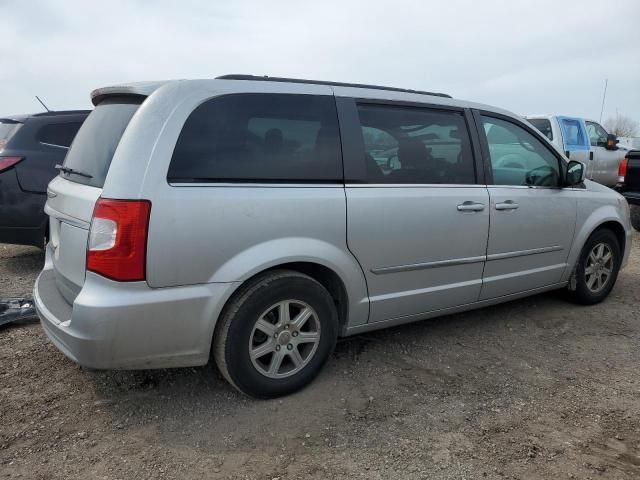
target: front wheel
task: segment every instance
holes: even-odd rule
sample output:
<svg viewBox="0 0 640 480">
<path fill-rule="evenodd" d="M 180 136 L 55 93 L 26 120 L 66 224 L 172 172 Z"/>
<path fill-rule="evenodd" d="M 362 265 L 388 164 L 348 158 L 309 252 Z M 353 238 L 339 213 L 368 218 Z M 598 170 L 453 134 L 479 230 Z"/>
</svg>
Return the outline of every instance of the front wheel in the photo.
<svg viewBox="0 0 640 480">
<path fill-rule="evenodd" d="M 231 299 L 219 321 L 216 331 L 213 346 L 213 355 L 220 371 L 231 384 L 243 393 L 259 398 L 269 398 L 289 394 L 305 386 L 315 378 L 328 358 L 336 343 L 338 322 L 336 309 L 331 296 L 323 286 L 309 276 L 293 271 L 280 270 L 268 272 L 249 282 Z"/>
<path fill-rule="evenodd" d="M 608 296 L 616 281 L 622 257 L 618 240 L 612 231 L 604 229 L 595 232 L 590 236 L 582 250 L 575 273 L 575 290 L 571 292 L 572 299 L 581 304 L 589 305 L 601 302 Z"/>
</svg>

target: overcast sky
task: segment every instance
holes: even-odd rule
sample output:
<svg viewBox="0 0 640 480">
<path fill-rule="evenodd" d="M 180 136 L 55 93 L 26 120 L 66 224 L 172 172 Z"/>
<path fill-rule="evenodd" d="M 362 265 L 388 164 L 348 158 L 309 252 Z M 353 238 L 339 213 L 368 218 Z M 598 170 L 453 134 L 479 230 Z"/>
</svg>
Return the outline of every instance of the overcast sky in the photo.
<svg viewBox="0 0 640 480">
<path fill-rule="evenodd" d="M 457 97 L 495 105 L 523 114 L 556 113 L 599 118 L 605 77 L 609 81 L 603 120 L 618 112 L 640 121 L 640 0 L 475 1 L 471 0 L 421 1 L 276 1 L 123 1 L 89 2 L 82 0 L 36 1 L 0 0 L 0 17 L 3 25 L 0 46 L 0 115 L 41 111 L 33 95 L 40 95 L 52 109 L 90 108 L 89 92 L 96 87 L 133 81 L 178 78 L 209 78 L 226 73 L 247 73 L 367 83 L 445 92 Z"/>
</svg>

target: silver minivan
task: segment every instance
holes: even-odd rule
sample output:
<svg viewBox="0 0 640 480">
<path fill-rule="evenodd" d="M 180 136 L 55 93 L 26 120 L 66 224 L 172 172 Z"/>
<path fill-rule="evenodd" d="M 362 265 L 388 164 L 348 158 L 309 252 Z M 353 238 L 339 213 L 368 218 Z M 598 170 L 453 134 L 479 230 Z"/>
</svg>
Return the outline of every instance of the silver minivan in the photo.
<svg viewBox="0 0 640 480">
<path fill-rule="evenodd" d="M 570 161 L 526 121 L 507 111 L 455 99 L 443 94 L 364 85 L 227 74 L 217 79 L 138 83 L 97 89 L 91 94 L 95 107 L 76 137 L 57 177 L 49 184 L 46 212 L 51 219 L 45 266 L 35 285 L 35 302 L 46 334 L 68 357 L 89 368 L 154 368 L 204 365 L 212 357 L 227 380 L 243 393 L 264 398 L 290 393 L 312 381 L 328 358 L 339 337 L 489 305 L 563 287 L 571 298 L 586 305 L 607 297 L 630 252 L 631 234 L 627 202 L 614 191 L 584 179 L 584 164 Z"/>
</svg>

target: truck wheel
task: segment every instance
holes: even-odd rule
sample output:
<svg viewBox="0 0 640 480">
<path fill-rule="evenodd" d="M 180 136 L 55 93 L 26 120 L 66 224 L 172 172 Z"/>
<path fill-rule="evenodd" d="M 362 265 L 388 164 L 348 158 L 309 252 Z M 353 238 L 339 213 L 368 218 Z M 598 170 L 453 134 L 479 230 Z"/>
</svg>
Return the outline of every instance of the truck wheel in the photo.
<svg viewBox="0 0 640 480">
<path fill-rule="evenodd" d="M 601 302 L 608 296 L 616 281 L 622 257 L 619 244 L 615 235 L 611 230 L 603 229 L 594 232 L 589 238 L 584 246 L 578 261 L 575 273 L 575 290 L 570 292 L 571 298 L 578 303 L 585 305 L 589 305 Z"/>
<path fill-rule="evenodd" d="M 640 205 L 630 205 L 630 217 L 633 228 L 637 231 L 640 231 Z"/>
<path fill-rule="evenodd" d="M 310 277 L 295 271 L 277 270 L 259 276 L 241 288 L 227 304 L 216 328 L 213 344 L 213 356 L 221 373 L 238 390 L 248 395 L 259 398 L 270 398 L 289 394 L 302 388 L 314 379 L 324 365 L 336 344 L 338 325 L 338 316 L 332 297 L 322 285 Z"/>
</svg>

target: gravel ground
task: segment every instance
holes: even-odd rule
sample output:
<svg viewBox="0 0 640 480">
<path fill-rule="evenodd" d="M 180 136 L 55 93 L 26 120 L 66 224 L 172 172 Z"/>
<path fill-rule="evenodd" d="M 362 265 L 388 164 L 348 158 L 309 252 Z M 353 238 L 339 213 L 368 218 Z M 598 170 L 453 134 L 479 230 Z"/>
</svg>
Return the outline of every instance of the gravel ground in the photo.
<svg viewBox="0 0 640 480">
<path fill-rule="evenodd" d="M 280 400 L 256 401 L 235 393 L 212 367 L 148 371 L 86 371 L 68 360 L 48 342 L 37 322 L 0 327 L 0 477 L 49 478 L 239 478 L 264 479 L 285 478 L 460 479 L 640 478 L 640 291 L 638 287 L 640 234 L 635 234 L 633 258 L 607 301 L 594 307 L 579 307 L 565 302 L 556 292 L 485 309 L 372 333 L 341 341 L 322 375 L 304 391 Z M 5 296 L 28 294 L 44 258 L 36 249 L 0 245 L 0 293 Z"/>
</svg>

